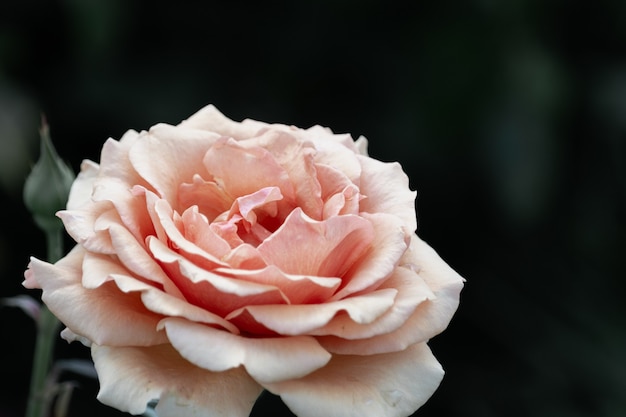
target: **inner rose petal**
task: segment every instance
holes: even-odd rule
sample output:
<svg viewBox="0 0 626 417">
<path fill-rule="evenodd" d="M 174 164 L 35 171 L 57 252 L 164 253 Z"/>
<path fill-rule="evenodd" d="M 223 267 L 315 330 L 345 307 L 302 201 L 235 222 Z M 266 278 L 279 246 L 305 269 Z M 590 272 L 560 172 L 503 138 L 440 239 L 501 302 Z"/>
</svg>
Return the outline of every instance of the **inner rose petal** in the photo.
<svg viewBox="0 0 626 417">
<path fill-rule="evenodd" d="M 185 297 L 189 302 L 221 316 L 225 316 L 234 310 L 248 305 L 267 304 L 284 304 L 289 301 L 282 292 L 274 286 L 243 281 L 217 274 L 196 265 L 169 248 L 156 238 L 151 238 L 149 242 L 150 249 L 154 255 Z"/>
<path fill-rule="evenodd" d="M 206 216 L 211 221 L 221 214 L 228 210 L 231 206 L 233 200 L 219 184 L 214 181 L 206 181 L 200 175 L 196 174 L 192 177 L 192 183 L 182 183 L 179 188 L 178 200 L 179 206 L 183 209 L 195 205 L 199 207 L 199 212 Z"/>
<path fill-rule="evenodd" d="M 313 304 L 322 303 L 328 300 L 341 283 L 341 278 L 329 277 L 307 276 L 287 274 L 274 265 L 270 265 L 261 269 L 251 270 L 219 268 L 214 271 L 241 280 L 275 286 L 281 290 L 289 300 L 290 304 Z"/>
<path fill-rule="evenodd" d="M 366 252 L 374 238 L 374 230 L 369 220 L 353 215 L 338 216 L 322 221 L 316 221 L 305 215 L 300 208 L 296 208 L 287 218 L 283 224 L 274 234 L 259 245 L 258 249 L 268 264 L 274 264 L 289 274 L 304 275 L 331 276 L 340 277 Z"/>
<path fill-rule="evenodd" d="M 212 269 L 219 266 L 226 266 L 227 264 L 214 255 L 205 251 L 195 244 L 186 239 L 184 235 L 178 228 L 183 226 L 182 218 L 178 221 L 176 214 L 165 200 L 158 200 L 155 204 L 155 211 L 158 216 L 158 220 L 161 226 L 164 230 L 167 238 L 163 243 L 173 248 L 178 252 L 182 254 L 196 264 L 207 269 Z"/>
<path fill-rule="evenodd" d="M 297 185 L 295 189 L 296 197 L 296 203 L 308 216 L 317 220 L 321 219 L 323 205 L 321 188 L 316 167 L 314 162 L 315 148 L 311 142 L 296 139 L 291 132 L 287 132 L 275 129 L 265 129 L 260 135 L 240 143 L 245 147 L 254 147 L 259 146 L 269 151 L 273 156 L 278 164 L 285 169 L 292 183 Z"/>
<path fill-rule="evenodd" d="M 295 200 L 295 191 L 287 173 L 276 161 L 270 152 L 260 147 L 245 148 L 231 138 L 221 138 L 207 151 L 203 161 L 208 172 L 213 176 L 215 181 L 233 198 L 251 194 L 265 187 L 274 186 L 278 187 L 285 198 L 291 201 Z"/>
</svg>

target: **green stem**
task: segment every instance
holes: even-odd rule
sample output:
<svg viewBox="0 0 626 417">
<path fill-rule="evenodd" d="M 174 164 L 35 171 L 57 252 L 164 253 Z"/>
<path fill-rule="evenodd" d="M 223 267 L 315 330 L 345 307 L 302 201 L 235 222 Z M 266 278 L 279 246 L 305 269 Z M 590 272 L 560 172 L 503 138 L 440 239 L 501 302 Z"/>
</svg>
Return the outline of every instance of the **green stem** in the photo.
<svg viewBox="0 0 626 417">
<path fill-rule="evenodd" d="M 49 310 L 45 305 L 42 305 L 37 325 L 37 335 L 34 354 L 29 396 L 27 406 L 26 417 L 42 417 L 46 414 L 50 399 L 46 391 L 46 378 L 51 366 L 56 339 L 60 325 L 59 321 Z M 52 263 L 55 262 L 62 257 L 63 249 L 63 235 L 61 229 L 46 231 L 46 235 L 48 255 L 48 261 Z"/>
</svg>

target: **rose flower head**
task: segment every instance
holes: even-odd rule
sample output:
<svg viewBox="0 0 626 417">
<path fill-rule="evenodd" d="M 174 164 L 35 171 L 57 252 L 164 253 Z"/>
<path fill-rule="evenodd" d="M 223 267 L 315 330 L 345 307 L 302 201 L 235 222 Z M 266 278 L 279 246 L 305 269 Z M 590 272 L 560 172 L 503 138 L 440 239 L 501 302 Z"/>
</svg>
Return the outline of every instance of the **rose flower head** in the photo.
<svg viewBox="0 0 626 417">
<path fill-rule="evenodd" d="M 41 298 L 66 327 L 61 335 L 68 341 L 78 340 L 90 347 L 100 382 L 99 401 L 132 414 L 141 414 L 154 399 L 158 416 L 248 416 L 262 389 L 277 394 L 297 416 L 409 416 L 432 395 L 444 375 L 426 342 L 446 328 L 458 305 L 463 279 L 416 235 L 415 196 L 399 163 L 381 162 L 367 156 L 366 141 L 316 126 L 306 129 L 251 120 L 231 121 L 210 104 L 178 125 L 157 124 L 145 132 L 127 131 L 119 141 L 110 139 L 104 144 L 99 164 L 85 159 L 72 187 L 66 210 L 57 213 L 76 246 L 55 265 L 32 258 L 23 285 L 44 290 Z"/>
</svg>

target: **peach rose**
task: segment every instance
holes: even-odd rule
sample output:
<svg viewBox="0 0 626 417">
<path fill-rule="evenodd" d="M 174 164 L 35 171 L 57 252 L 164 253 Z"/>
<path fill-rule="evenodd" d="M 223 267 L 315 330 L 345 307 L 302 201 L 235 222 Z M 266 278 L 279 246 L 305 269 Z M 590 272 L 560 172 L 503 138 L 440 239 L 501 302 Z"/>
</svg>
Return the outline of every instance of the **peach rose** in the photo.
<svg viewBox="0 0 626 417">
<path fill-rule="evenodd" d="M 383 163 L 367 156 L 365 139 L 336 134 L 317 125 L 307 130 L 249 120 L 238 123 L 227 118 L 211 105 L 176 126 L 159 124 L 144 132 L 129 131 L 118 141 L 110 139 L 103 146 L 100 164 L 85 160 L 72 189 L 66 209 L 58 214 L 77 246 L 54 265 L 32 258 L 25 276 L 25 287 L 43 289 L 42 299 L 67 328 L 61 334 L 68 341 L 78 340 L 89 346 L 100 381 L 99 401 L 121 410 L 140 415 L 150 401 L 158 400 L 156 411 L 161 416 L 247 416 L 263 388 L 279 396 L 297 416 L 407 416 L 421 406 L 438 386 L 444 373 L 425 342 L 446 328 L 457 307 L 464 280 L 416 235 L 415 196 L 399 163 Z"/>
</svg>

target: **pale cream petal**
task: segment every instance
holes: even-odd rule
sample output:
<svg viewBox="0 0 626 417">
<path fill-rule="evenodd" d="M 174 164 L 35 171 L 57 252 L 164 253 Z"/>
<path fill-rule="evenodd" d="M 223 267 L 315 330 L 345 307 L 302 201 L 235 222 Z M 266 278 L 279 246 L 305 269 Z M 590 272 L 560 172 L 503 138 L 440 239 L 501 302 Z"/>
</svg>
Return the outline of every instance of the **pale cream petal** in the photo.
<svg viewBox="0 0 626 417">
<path fill-rule="evenodd" d="M 408 246 L 408 236 L 401 220 L 392 215 L 379 213 L 374 214 L 362 213 L 361 216 L 372 224 L 374 229 L 374 237 L 369 251 L 350 273 L 343 278 L 347 284 L 332 297 L 336 300 L 344 298 L 354 293 L 379 286 L 394 270 Z"/>
<path fill-rule="evenodd" d="M 300 379 L 262 385 L 270 391 L 280 396 L 287 406 L 299 417 L 342 417 L 347 416 L 370 417 L 406 417 L 412 414 L 430 398 L 441 382 L 444 372 L 426 344 L 422 343 L 414 345 L 401 352 L 368 356 L 348 356 L 334 355 L 328 365 L 321 369 Z"/>
<path fill-rule="evenodd" d="M 398 216 L 406 226 L 408 232 L 413 233 L 417 227 L 417 220 L 415 208 L 416 192 L 410 190 L 408 177 L 404 172 L 400 164 L 396 162 L 392 163 L 386 163 L 367 157 L 359 155 L 358 159 L 362 167 L 362 174 L 360 180 L 360 193 L 368 197 L 361 201 L 361 210 L 370 213 L 388 213 Z"/>
<path fill-rule="evenodd" d="M 320 304 L 285 305 L 250 305 L 235 311 L 225 318 L 240 327 L 238 323 L 244 323 L 253 320 L 261 324 L 266 328 L 272 330 L 281 335 L 299 335 L 308 334 L 314 330 L 326 325 L 337 315 L 343 313 L 347 314 L 351 320 L 363 324 L 371 323 L 386 312 L 393 305 L 397 290 L 389 288 L 375 291 L 337 301 Z"/>
<path fill-rule="evenodd" d="M 247 417 L 262 389 L 259 385 L 250 378 L 241 367 L 222 372 L 210 372 L 195 366 L 184 359 L 169 345 L 162 345 L 150 347 L 115 347 L 92 345 L 92 353 L 100 384 L 98 399 L 105 404 L 134 415 L 145 413 L 148 402 L 158 400 L 156 411 L 160 417 L 181 417 L 204 416 L 227 417 Z"/>
<path fill-rule="evenodd" d="M 260 244 L 257 248 L 268 264 L 276 265 L 286 273 L 300 275 L 311 275 L 340 277 L 350 269 L 356 260 L 360 258 L 368 249 L 374 237 L 374 229 L 371 223 L 362 217 L 351 215 L 333 217 L 322 221 L 313 220 L 305 214 L 297 207 L 286 219 L 279 229 L 270 237 Z"/>
<path fill-rule="evenodd" d="M 176 350 L 186 359 L 198 366 L 211 371 L 218 372 L 238 367 L 243 365 L 248 373 L 257 381 L 273 382 L 302 377 L 326 365 L 330 359 L 330 354 L 321 347 L 314 338 L 305 336 L 297 337 L 247 338 L 177 318 L 166 318 L 160 324 L 165 330 L 170 341 Z"/>
<path fill-rule="evenodd" d="M 84 249 L 77 245 L 67 256 L 54 265 L 32 258 L 29 265 L 30 273 L 43 290 L 42 299 L 54 315 L 75 333 L 85 337 L 97 343 L 106 343 L 112 345 L 151 345 L 165 342 L 164 335 L 156 330 L 160 316 L 146 310 L 137 294 L 124 294 L 113 282 L 107 282 L 94 289 L 87 289 L 81 284 L 82 274 L 81 266 L 85 255 Z"/>
</svg>

